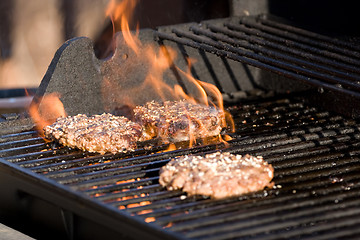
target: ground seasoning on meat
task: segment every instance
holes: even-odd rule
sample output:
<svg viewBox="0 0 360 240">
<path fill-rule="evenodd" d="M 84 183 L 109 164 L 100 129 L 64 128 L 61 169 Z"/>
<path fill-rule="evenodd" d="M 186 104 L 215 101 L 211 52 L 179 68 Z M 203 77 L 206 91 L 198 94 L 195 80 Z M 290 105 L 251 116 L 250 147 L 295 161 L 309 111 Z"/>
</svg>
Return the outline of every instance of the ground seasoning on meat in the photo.
<svg viewBox="0 0 360 240">
<path fill-rule="evenodd" d="M 98 152 L 102 154 L 107 152 L 114 153 L 122 152 L 128 150 L 132 150 L 136 147 L 136 143 L 141 135 L 141 126 L 121 116 L 115 116 L 109 113 L 105 113 L 100 115 L 87 116 L 83 114 L 77 114 L 79 115 L 60 118 L 53 124 L 45 127 L 44 130 L 45 137 L 58 141 L 62 145 L 92 152 Z"/>
<path fill-rule="evenodd" d="M 218 199 L 235 196 L 264 189 L 266 187 L 272 187 L 273 183 L 271 183 L 274 171 L 271 165 L 264 161 L 262 157 L 256 157 L 248 155 L 234 155 L 226 152 L 224 153 L 217 152 L 205 155 L 205 157 L 192 155 L 188 155 L 173 159 L 160 170 L 160 184 L 170 190 L 176 190 L 181 189 L 191 195 L 199 195 L 210 196 L 211 198 Z"/>
<path fill-rule="evenodd" d="M 178 101 L 166 101 L 163 103 L 152 101 L 147 103 L 143 106 L 135 106 L 134 113 L 135 121 L 143 126 L 143 130 L 147 135 L 146 139 L 157 137 L 162 139 L 165 142 L 171 142 L 188 141 L 191 137 L 198 138 L 204 138 L 219 135 L 225 124 L 225 116 L 224 111 L 213 106 L 208 106 L 200 104 L 195 104 L 185 100 Z"/>
</svg>

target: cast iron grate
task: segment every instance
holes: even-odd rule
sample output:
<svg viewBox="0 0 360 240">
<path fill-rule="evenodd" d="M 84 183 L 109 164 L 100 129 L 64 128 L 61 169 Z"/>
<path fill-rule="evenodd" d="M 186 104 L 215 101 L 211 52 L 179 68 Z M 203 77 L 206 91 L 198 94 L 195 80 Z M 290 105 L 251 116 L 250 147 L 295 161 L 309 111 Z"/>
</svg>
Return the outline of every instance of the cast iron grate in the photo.
<svg viewBox="0 0 360 240">
<path fill-rule="evenodd" d="M 267 70 L 288 78 L 297 80 L 318 88 L 320 92 L 329 90 L 356 98 L 360 98 L 360 60 L 359 47 L 348 42 L 335 39 L 268 19 L 265 15 L 226 19 L 223 23 L 219 21 L 191 25 L 188 29 L 173 27 L 170 32 L 155 32 L 160 43 L 164 41 L 169 41 L 173 42 L 215 54 L 220 57 L 226 58 Z"/>
<path fill-rule="evenodd" d="M 76 192 L 90 197 L 96 204 L 100 203 L 142 219 L 152 225 L 159 226 L 184 238 L 209 239 L 230 239 L 234 238 L 253 239 L 272 239 L 300 237 L 304 239 L 354 238 L 360 236 L 360 203 L 358 199 L 360 195 L 360 123 L 305 104 L 301 99 L 282 97 L 252 101 L 226 107 L 233 115 L 237 131 L 231 134 L 232 139 L 227 147 L 222 144 L 203 145 L 166 152 L 162 151 L 168 146 L 160 145 L 151 148 L 142 143 L 137 151 L 121 154 L 90 154 L 62 147 L 52 143 L 46 142 L 33 131 L 1 136 L 0 154 L 3 159 L 22 168 L 64 185 L 69 192 Z M 201 196 L 188 196 L 180 191 L 167 191 L 158 184 L 159 169 L 173 157 L 188 154 L 203 154 L 216 150 L 220 150 L 240 154 L 261 155 L 275 167 L 274 188 L 238 197 L 221 200 L 208 199 Z"/>
</svg>

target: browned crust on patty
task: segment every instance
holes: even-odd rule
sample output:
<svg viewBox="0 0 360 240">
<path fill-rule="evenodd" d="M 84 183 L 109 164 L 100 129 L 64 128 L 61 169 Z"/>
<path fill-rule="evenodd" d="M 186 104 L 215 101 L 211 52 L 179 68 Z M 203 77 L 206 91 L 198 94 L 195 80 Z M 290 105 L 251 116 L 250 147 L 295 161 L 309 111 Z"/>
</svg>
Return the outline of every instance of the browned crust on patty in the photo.
<svg viewBox="0 0 360 240">
<path fill-rule="evenodd" d="M 62 145 L 92 152 L 98 152 L 102 154 L 109 152 L 114 153 L 122 152 L 126 150 L 133 150 L 136 146 L 136 142 L 141 135 L 141 126 L 136 123 L 132 122 L 126 118 L 121 116 L 115 116 L 109 113 L 105 113 L 100 115 L 87 116 L 83 114 L 80 114 L 73 116 L 58 118 L 56 122 L 51 125 L 45 127 L 44 130 L 45 137 L 58 141 Z"/>
<path fill-rule="evenodd" d="M 136 122 L 143 126 L 143 130 L 146 135 L 143 139 L 149 139 L 155 137 L 161 138 L 165 142 L 189 141 L 192 137 L 196 139 L 219 135 L 225 124 L 225 115 L 223 110 L 210 106 L 195 104 L 185 100 L 181 100 L 179 101 L 166 101 L 163 103 L 152 101 L 147 103 L 143 106 L 136 106 L 134 110 L 134 117 Z"/>
<path fill-rule="evenodd" d="M 226 152 L 224 153 L 217 152 L 205 155 L 205 157 L 192 155 L 188 155 L 173 159 L 160 170 L 160 184 L 170 190 L 176 190 L 181 189 L 190 195 L 199 195 L 210 196 L 211 198 L 218 199 L 240 195 L 261 190 L 267 187 L 273 187 L 271 182 L 274 172 L 272 165 L 264 161 L 262 157 L 256 157 L 248 155 L 234 155 Z"/>
</svg>

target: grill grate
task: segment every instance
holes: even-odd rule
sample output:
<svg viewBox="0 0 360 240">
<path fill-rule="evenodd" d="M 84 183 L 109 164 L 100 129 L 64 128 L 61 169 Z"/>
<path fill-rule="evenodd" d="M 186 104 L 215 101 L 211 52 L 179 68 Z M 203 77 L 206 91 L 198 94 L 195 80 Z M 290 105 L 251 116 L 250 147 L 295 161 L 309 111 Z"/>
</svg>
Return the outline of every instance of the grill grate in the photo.
<svg viewBox="0 0 360 240">
<path fill-rule="evenodd" d="M 89 197 L 97 204 L 101 204 L 149 222 L 150 226 L 158 226 L 183 238 L 212 239 L 229 239 L 234 238 L 257 239 L 272 239 L 300 237 L 306 239 L 326 239 L 334 237 L 360 237 L 358 225 L 360 221 L 360 203 L 358 199 L 360 195 L 360 149 L 360 124 L 357 120 L 349 119 L 307 105 L 297 98 L 278 97 L 254 102 L 248 102 L 226 107 L 233 116 L 237 129 L 227 147 L 222 144 L 200 145 L 193 148 L 164 152 L 167 146 L 160 145 L 150 149 L 145 142 L 137 151 L 121 154 L 90 154 L 62 147 L 52 143 L 46 142 L 32 131 L 11 135 L 1 136 L 0 152 L 2 159 L 18 166 L 25 171 L 30 171 L 65 186 L 67 191 L 79 193 Z M 220 200 L 213 200 L 197 196 L 188 196 L 180 191 L 167 191 L 158 184 L 158 170 L 173 157 L 188 154 L 204 154 L 217 149 L 239 154 L 249 153 L 262 156 L 275 167 L 274 188 L 239 197 Z"/>
<path fill-rule="evenodd" d="M 351 96 L 357 99 L 360 97 L 360 69 L 359 48 L 352 44 L 344 41 L 338 40 L 270 20 L 263 16 L 253 17 L 233 18 L 219 26 L 218 22 L 216 23 L 211 22 L 200 26 L 194 24 L 187 29 L 173 28 L 172 33 L 162 32 L 157 32 L 156 35 L 160 42 L 167 40 L 215 54 L 221 57 L 230 59 L 244 63 L 279 74 L 288 78 L 295 79 L 319 88 L 320 92 L 325 89 Z"/>
</svg>

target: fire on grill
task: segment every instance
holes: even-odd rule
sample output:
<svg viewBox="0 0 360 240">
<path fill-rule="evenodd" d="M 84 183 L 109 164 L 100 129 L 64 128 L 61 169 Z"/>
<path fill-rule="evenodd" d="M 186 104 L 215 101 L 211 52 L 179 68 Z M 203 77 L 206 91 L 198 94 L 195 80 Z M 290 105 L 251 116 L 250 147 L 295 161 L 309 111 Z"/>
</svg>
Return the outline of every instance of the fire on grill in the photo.
<svg viewBox="0 0 360 240">
<path fill-rule="evenodd" d="M 109 152 L 116 153 L 125 150 L 132 150 L 138 140 L 149 140 L 153 138 L 160 138 L 164 143 L 173 142 L 189 141 L 189 147 L 198 139 L 219 136 L 222 129 L 227 127 L 226 119 L 231 122 L 231 117 L 228 113 L 225 118 L 222 95 L 215 85 L 197 80 L 191 76 L 190 72 L 185 72 L 173 64 L 177 56 L 172 48 L 161 46 L 157 48 L 154 44 L 141 42 L 137 35 L 129 30 L 129 19 L 137 1 L 126 0 L 117 5 L 115 0 L 110 2 L 107 13 L 113 21 L 119 20 L 122 29 L 121 34 L 129 52 L 116 52 L 111 60 L 104 63 L 103 78 L 101 82 L 101 100 L 105 103 L 104 110 L 112 113 L 121 108 L 130 108 L 130 115 L 120 120 L 124 123 L 119 123 L 120 118 L 110 115 L 97 115 L 89 117 L 81 115 L 66 117 L 66 111 L 61 103 L 55 108 L 54 102 L 60 102 L 55 93 L 42 96 L 41 103 L 33 103 L 29 112 L 40 130 L 44 130 L 47 138 L 54 139 L 66 146 L 75 147 L 92 152 L 98 152 L 102 153 Z M 184 77 L 183 82 L 166 82 L 163 75 L 171 67 Z M 118 58 L 117 53 L 121 55 L 121 61 L 126 60 L 131 71 L 127 76 L 123 72 L 124 68 L 118 68 Z M 136 79 L 130 78 L 132 71 L 136 73 L 144 69 L 144 73 L 138 75 Z M 53 121 L 58 117 L 63 117 L 50 126 L 49 122 Z M 138 130 L 138 123 L 141 127 L 142 133 Z M 54 107 L 56 112 L 51 116 L 49 112 L 54 112 Z M 191 60 L 187 58 L 189 65 Z"/>
<path fill-rule="evenodd" d="M 232 1 L 232 15 L 228 18 L 160 27 L 156 29 L 124 30 L 116 34 L 110 47 L 113 54 L 105 59 L 97 59 L 93 49 L 93 42 L 87 38 L 78 38 L 67 41 L 57 52 L 39 87 L 30 111 L 40 130 L 53 124 L 58 117 L 69 119 L 79 115 L 85 119 L 100 116 L 118 119 L 125 117 L 130 121 L 139 122 L 147 137 L 139 140 L 131 151 L 90 152 L 64 146 L 50 141 L 36 131 L 33 121 L 28 117 L 0 122 L 3 126 L 0 137 L 0 214 L 14 222 L 26 219 L 41 226 L 41 230 L 49 229 L 61 239 L 260 239 L 327 239 L 331 238 L 354 239 L 359 237 L 360 210 L 359 197 L 360 158 L 359 85 L 360 78 L 358 46 L 352 42 L 335 39 L 291 25 L 286 21 L 266 14 L 252 15 L 254 1 Z M 257 182 L 252 174 L 235 185 L 250 189 L 258 183 L 262 187 L 222 198 L 222 194 L 233 193 L 232 186 L 222 187 L 221 183 L 231 183 L 247 169 L 261 174 L 266 182 Z M 254 164 L 238 169 L 230 164 L 216 172 L 199 165 L 199 159 L 208 161 L 211 167 L 220 155 L 223 162 L 231 158 L 247 164 L 250 159 Z M 181 115 L 171 113 L 168 119 L 161 111 L 167 107 L 182 108 Z M 219 181 L 211 188 L 205 186 L 211 180 L 199 178 L 216 174 Z M 159 110 L 150 122 L 143 112 L 152 108 Z M 176 164 L 183 164 L 184 176 L 173 171 Z M 245 2 L 249 4 L 250 15 L 240 10 Z M 121 7 L 131 8 L 134 1 L 123 1 Z M 129 12 L 120 12 L 122 26 Z M 208 113 L 215 118 L 201 118 L 204 112 Z M 194 130 L 202 131 L 199 135 L 192 135 Z M 187 164 L 197 167 L 188 171 Z M 222 127 L 212 131 L 213 125 Z M 274 1 L 269 1 L 269 7 L 273 7 Z M 64 129 L 54 128 L 61 134 Z M 236 174 L 228 177 L 228 171 Z"/>
<path fill-rule="evenodd" d="M 227 127 L 222 95 L 215 85 L 197 80 L 174 65 L 175 57 L 174 50 L 160 47 L 158 53 L 154 52 L 155 47 L 149 44 L 144 46 L 136 36 L 129 31 L 128 20 L 128 12 L 134 8 L 134 1 L 125 0 L 115 7 L 113 0 L 109 7 L 110 14 L 117 13 L 112 19 L 121 19 L 122 32 L 125 42 L 134 54 L 135 60 L 139 62 L 144 61 L 143 65 L 148 66 L 148 72 L 142 85 L 127 89 L 128 94 L 124 97 L 124 91 L 119 91 L 120 95 L 116 97 L 115 103 L 125 102 L 131 108 L 133 119 L 129 119 L 123 116 L 115 116 L 109 113 L 98 115 L 88 116 L 81 114 L 67 117 L 62 105 L 60 103 L 60 116 L 54 123 L 43 128 L 45 137 L 57 141 L 62 145 L 83 150 L 104 154 L 109 152 L 114 154 L 129 151 L 134 151 L 137 142 L 159 138 L 162 143 L 189 141 L 189 148 L 199 139 L 204 139 L 214 137 L 221 139 L 220 133 L 222 129 Z M 248 155 L 243 158 L 240 154 L 235 156 L 225 154 L 208 155 L 204 158 L 189 156 L 194 162 L 190 161 L 188 167 L 181 168 L 186 161 L 173 165 L 162 172 L 160 176 L 160 184 L 171 189 L 182 189 L 190 195 L 195 194 L 217 198 L 231 197 L 246 193 L 258 191 L 271 186 L 270 182 L 273 177 L 273 168 L 261 159 Z M 185 76 L 186 85 L 196 91 L 188 96 L 186 88 L 176 84 L 172 87 L 163 80 L 163 72 L 172 66 Z M 148 101 L 143 105 L 137 105 L 133 106 L 137 96 L 146 89 L 156 91 L 153 96 L 158 95 L 163 102 Z M 40 109 L 40 104 L 33 104 L 30 109 L 30 114 L 42 124 L 44 120 L 39 118 L 41 112 L 49 113 L 47 109 Z M 46 101 L 60 101 L 52 95 L 42 97 L 42 104 L 54 109 L 54 105 Z M 110 79 L 106 79 L 107 84 L 111 85 L 115 90 L 119 88 Z M 191 168 L 199 170 L 193 173 Z M 175 167 L 180 169 L 169 171 Z M 226 119 L 231 119 L 229 113 Z M 213 168 L 206 168 L 207 164 Z M 186 172 L 190 176 L 185 178 Z M 139 57 L 144 56 L 145 61 Z M 199 166 L 194 163 L 200 162 Z"/>
</svg>

